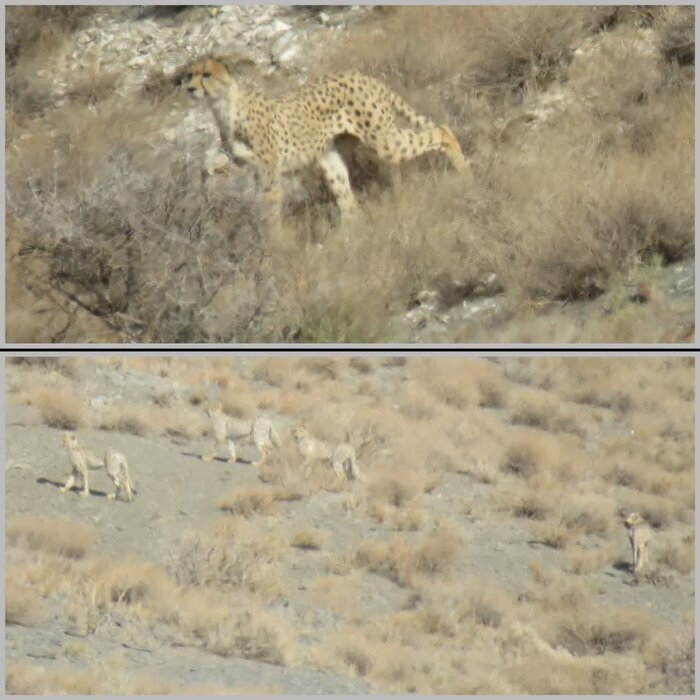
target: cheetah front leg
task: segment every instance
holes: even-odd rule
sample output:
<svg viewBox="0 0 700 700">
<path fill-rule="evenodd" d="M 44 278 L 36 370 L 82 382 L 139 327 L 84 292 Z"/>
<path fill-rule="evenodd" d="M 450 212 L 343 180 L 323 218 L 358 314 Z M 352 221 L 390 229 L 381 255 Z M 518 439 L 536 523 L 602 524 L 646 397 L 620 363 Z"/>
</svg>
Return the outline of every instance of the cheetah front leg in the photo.
<svg viewBox="0 0 700 700">
<path fill-rule="evenodd" d="M 83 488 L 79 495 L 86 497 L 90 495 L 88 484 L 88 479 L 87 468 L 82 472 L 83 484 Z"/>
<path fill-rule="evenodd" d="M 227 443 L 229 455 L 228 462 L 231 463 L 235 463 L 237 460 L 237 453 L 234 441 L 229 439 Z"/>
<path fill-rule="evenodd" d="M 202 456 L 202 460 L 206 462 L 210 462 L 214 459 L 218 452 L 219 446 L 221 442 L 218 438 L 215 438 L 214 443 L 210 452 Z"/>
<path fill-rule="evenodd" d="M 629 538 L 632 552 L 632 565 L 633 571 L 637 571 L 638 553 L 638 549 L 636 541 L 632 533 Z"/>
<path fill-rule="evenodd" d="M 639 571 L 641 572 L 647 570 L 648 562 L 648 548 L 647 544 L 642 544 L 644 545 L 640 545 L 639 552 Z"/>
<path fill-rule="evenodd" d="M 357 208 L 356 201 L 352 192 L 349 179 L 348 171 L 344 161 L 338 152 L 331 148 L 327 151 L 319 158 L 318 162 L 328 186 L 336 201 L 341 213 L 341 220 L 346 221 L 352 219 L 356 212 Z"/>
</svg>

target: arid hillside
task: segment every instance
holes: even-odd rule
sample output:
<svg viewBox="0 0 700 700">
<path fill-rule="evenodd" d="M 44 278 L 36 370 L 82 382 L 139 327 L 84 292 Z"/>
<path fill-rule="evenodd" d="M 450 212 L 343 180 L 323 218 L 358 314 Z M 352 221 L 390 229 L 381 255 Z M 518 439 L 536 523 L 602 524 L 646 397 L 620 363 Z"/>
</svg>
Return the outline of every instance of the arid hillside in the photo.
<svg viewBox="0 0 700 700">
<path fill-rule="evenodd" d="M 15 7 L 6 12 L 7 340 L 14 342 L 354 342 L 371 341 L 494 342 L 688 342 L 694 332 L 694 7 L 626 7 L 294 7 L 290 6 L 164 7 Z M 315 169 L 285 176 L 282 225 L 267 225 L 253 167 L 227 161 L 212 114 L 177 86 L 183 70 L 193 59 L 215 54 L 233 61 L 239 84 L 276 98 L 329 73 L 355 69 L 380 80 L 427 118 L 450 126 L 472 166 L 472 185 L 448 167 L 443 154 L 428 154 L 399 165 L 385 163 L 355 139 L 339 137 L 361 213 L 353 223 L 339 223 L 336 204 Z"/>
<path fill-rule="evenodd" d="M 289 693 L 302 694 L 433 693 L 692 694 L 694 690 L 694 365 L 691 358 L 471 358 L 291 357 L 11 360 L 6 361 L 6 668 L 9 693 Z M 60 491 L 71 471 L 68 452 L 60 444 L 64 431 L 74 431 L 80 446 L 101 456 L 109 448 L 125 455 L 136 494 L 131 501 L 107 498 L 115 489 L 104 469 L 89 470 L 89 495 Z M 235 437 L 237 462 L 229 462 L 225 442 L 207 463 L 215 439 L 203 406 L 218 402 L 232 419 L 268 418 L 278 437 L 264 462 L 251 437 Z M 623 519 L 634 513 L 644 520 L 638 532 L 651 539 L 636 570 Z M 356 451 L 359 479 L 334 472 L 330 456 L 344 442 Z M 306 442 L 294 439 L 305 426 Z"/>
</svg>

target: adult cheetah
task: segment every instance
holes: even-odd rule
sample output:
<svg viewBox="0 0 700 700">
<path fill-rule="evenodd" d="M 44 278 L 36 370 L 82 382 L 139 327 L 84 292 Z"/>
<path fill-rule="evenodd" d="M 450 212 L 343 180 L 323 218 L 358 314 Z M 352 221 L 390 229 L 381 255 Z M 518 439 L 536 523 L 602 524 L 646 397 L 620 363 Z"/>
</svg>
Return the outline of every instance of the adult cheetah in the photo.
<svg viewBox="0 0 700 700">
<path fill-rule="evenodd" d="M 398 163 L 431 151 L 442 151 L 457 170 L 468 173 L 470 168 L 452 131 L 447 125 L 436 126 L 428 119 L 418 114 L 402 99 L 377 80 L 356 71 L 352 71 L 324 78 L 278 99 L 271 99 L 243 89 L 223 63 L 212 58 L 192 64 L 185 72 L 183 82 L 191 96 L 207 101 L 216 119 L 223 144 L 230 157 L 254 164 L 257 169 L 265 198 L 272 209 L 273 216 L 278 219 L 281 207 L 280 178 L 282 174 L 316 163 L 320 168 L 344 218 L 350 217 L 357 207 L 350 185 L 347 167 L 334 145 L 334 138 L 346 134 L 359 138 L 381 158 L 392 163 Z M 395 112 L 404 117 L 416 131 L 398 128 L 394 123 Z"/>
<path fill-rule="evenodd" d="M 652 537 L 652 530 L 639 513 L 633 512 L 628 515 L 624 520 L 624 524 L 627 530 L 632 550 L 633 570 L 636 575 L 642 572 L 648 567 L 648 550 Z"/>
<path fill-rule="evenodd" d="M 110 449 L 106 450 L 104 457 L 100 457 L 92 452 L 79 446 L 75 433 L 65 432 L 61 440 L 61 445 L 67 449 L 72 469 L 70 474 L 64 486 L 60 489 L 64 494 L 71 489 L 77 482 L 82 484 L 81 496 L 89 496 L 88 477 L 88 471 L 104 468 L 115 485 L 115 492 L 106 496 L 110 501 L 115 499 L 131 501 L 133 497 L 134 491 L 129 472 L 126 457 L 120 452 Z"/>
<path fill-rule="evenodd" d="M 296 442 L 299 453 L 306 464 L 317 460 L 329 462 L 336 476 L 350 480 L 364 480 L 357 461 L 356 451 L 349 442 L 342 443 L 333 448 L 326 443 L 313 437 L 303 424 L 292 428 L 292 435 Z"/>
<path fill-rule="evenodd" d="M 210 452 L 201 458 L 208 462 L 213 460 L 220 446 L 226 444 L 228 448 L 229 456 L 228 461 L 234 464 L 237 460 L 237 455 L 234 437 L 250 437 L 261 455 L 261 459 L 256 463 L 259 467 L 266 461 L 270 447 L 280 447 L 280 441 L 279 436 L 270 419 L 264 416 L 257 416 L 250 420 L 241 420 L 233 418 L 225 413 L 220 403 L 211 403 L 204 406 L 205 411 L 211 420 L 214 437 L 214 444 Z"/>
</svg>

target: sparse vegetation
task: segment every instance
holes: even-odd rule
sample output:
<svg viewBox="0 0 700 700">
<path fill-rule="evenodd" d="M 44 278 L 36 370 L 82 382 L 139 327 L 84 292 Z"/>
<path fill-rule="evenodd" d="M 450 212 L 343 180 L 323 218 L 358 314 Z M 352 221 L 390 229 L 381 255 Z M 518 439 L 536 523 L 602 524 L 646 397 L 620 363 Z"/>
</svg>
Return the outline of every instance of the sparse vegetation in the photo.
<svg viewBox="0 0 700 700">
<path fill-rule="evenodd" d="M 161 68 L 137 89 L 124 90 L 137 77 L 131 67 L 86 58 L 81 70 L 61 70 L 65 57 L 75 50 L 75 31 L 97 25 L 97 16 L 129 9 L 8 7 L 7 144 L 7 339 L 13 342 L 96 341 L 223 342 L 371 342 L 394 339 L 393 322 L 425 288 L 437 290 L 447 306 L 471 297 L 491 275 L 507 294 L 509 314 L 526 320 L 536 304 L 605 297 L 610 315 L 583 328 L 532 326 L 539 340 L 658 340 L 668 327 L 658 327 L 660 296 L 640 275 L 644 293 L 628 293 L 621 282 L 627 275 L 691 257 L 694 251 L 694 9 L 690 7 L 422 7 L 369 12 L 334 40 L 303 48 L 313 74 L 357 68 L 381 79 L 437 122 L 449 122 L 473 162 L 476 181 L 466 192 L 462 181 L 445 173 L 439 157 L 390 168 L 349 143 L 351 177 L 364 213 L 341 237 L 332 225 L 336 210 L 321 186 L 311 188 L 305 202 L 287 202 L 282 229 L 267 231 L 249 171 L 200 177 L 215 135 L 181 129 L 191 106 Z M 474 392 L 437 388 L 445 403 L 471 403 Z M 264 88 L 278 94 L 297 78 L 296 74 L 269 77 Z M 502 401 L 497 387 L 482 384 L 480 400 L 496 407 Z M 263 84 L 262 66 L 250 79 Z"/>
<path fill-rule="evenodd" d="M 261 662 L 259 692 L 279 667 L 284 692 L 302 677 L 307 688 L 425 694 L 550 693 L 692 694 L 694 686 L 694 362 L 688 358 L 448 358 L 370 358 L 218 358 L 75 358 L 69 363 L 9 358 L 6 363 L 6 641 L 8 689 L 49 694 L 109 691 L 175 693 L 195 686 L 171 664 L 167 683 L 160 683 L 161 650 L 229 680 L 239 658 Z M 32 400 L 39 386 L 74 397 L 90 409 L 82 429 L 90 450 L 114 445 L 128 453 L 138 494 L 129 504 L 59 492 L 68 468 L 58 440 L 61 431 Z M 249 418 L 265 409 L 279 430 L 281 444 L 264 465 L 202 461 L 203 447 L 211 443 L 202 404 L 225 396 L 232 409 Z M 331 446 L 347 440 L 356 447 L 364 481 L 338 479 L 325 459 L 305 465 L 289 430 L 300 423 Z M 635 510 L 653 527 L 648 573 L 635 576 L 623 513 Z M 513 424 L 513 416 L 523 405 L 546 406 L 546 419 Z M 34 657 L 55 641 L 54 658 L 38 667 Z M 483 382 L 498 388 L 498 400 L 484 402 Z M 356 391 L 362 381 L 377 386 L 372 395 Z M 139 418 L 140 434 L 118 416 Z M 564 417 L 574 420 L 577 431 L 561 429 Z M 240 453 L 253 446 L 241 439 Z"/>
</svg>

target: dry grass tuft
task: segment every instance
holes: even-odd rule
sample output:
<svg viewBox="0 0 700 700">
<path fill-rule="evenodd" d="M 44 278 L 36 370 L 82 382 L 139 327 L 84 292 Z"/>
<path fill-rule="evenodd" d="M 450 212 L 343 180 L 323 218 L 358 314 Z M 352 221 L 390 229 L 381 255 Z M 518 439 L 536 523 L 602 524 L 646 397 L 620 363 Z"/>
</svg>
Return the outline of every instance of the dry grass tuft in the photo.
<svg viewBox="0 0 700 700">
<path fill-rule="evenodd" d="M 57 555 L 71 559 L 79 559 L 84 557 L 92 548 L 95 538 L 95 533 L 93 529 L 87 526 L 64 520 L 38 518 L 31 516 L 14 516 L 7 521 L 6 528 L 6 541 L 8 546 L 20 547 Z"/>
<path fill-rule="evenodd" d="M 241 515 L 247 518 L 257 514 L 268 515 L 274 514 L 277 509 L 277 505 L 275 501 L 274 494 L 268 489 L 247 489 L 234 492 L 222 498 L 219 502 L 218 507 L 225 512 L 234 515 Z"/>
<path fill-rule="evenodd" d="M 44 423 L 51 427 L 64 430 L 75 430 L 87 426 L 89 414 L 87 407 L 79 398 L 63 389 L 47 387 L 36 387 L 23 393 L 23 397 L 26 402 L 39 410 Z"/>
<path fill-rule="evenodd" d="M 655 558 L 658 564 L 665 566 L 682 574 L 687 575 L 694 571 L 695 566 L 694 549 L 694 537 L 683 540 L 679 542 L 671 542 L 666 544 L 657 554 Z"/>
<path fill-rule="evenodd" d="M 299 549 L 308 550 L 318 550 L 322 547 L 324 539 L 317 531 L 310 529 L 306 529 L 298 532 L 293 535 L 290 542 L 291 546 Z"/>
<path fill-rule="evenodd" d="M 363 568 L 386 577 L 402 586 L 412 586 L 416 576 L 433 576 L 439 574 L 446 575 L 458 557 L 461 549 L 461 538 L 454 532 L 445 530 L 436 532 L 416 542 L 411 542 L 401 539 L 392 539 L 387 543 L 373 542 L 361 544 L 356 548 L 352 558 L 354 566 Z"/>
<path fill-rule="evenodd" d="M 241 589 L 265 601 L 273 600 L 283 593 L 285 588 L 278 571 L 277 563 L 288 546 L 280 537 L 259 531 L 240 518 L 227 516 L 216 521 L 213 534 L 187 537 L 180 551 L 174 558 L 171 568 L 179 584 Z"/>
<path fill-rule="evenodd" d="M 614 547 L 607 545 L 593 549 L 583 549 L 571 547 L 564 552 L 569 565 L 571 573 L 578 575 L 586 575 L 600 571 L 611 565 L 615 560 L 615 556 Z"/>
<path fill-rule="evenodd" d="M 316 245 L 331 238 L 336 211 L 319 185 L 301 206 L 290 204 L 281 230 L 268 231 L 250 178 L 200 178 L 200 169 L 212 139 L 207 133 L 186 133 L 190 148 L 182 149 L 166 135 L 180 127 L 191 106 L 162 79 L 148 80 L 143 90 L 114 97 L 123 75 L 96 65 L 68 77 L 62 92 L 42 71 L 61 64 L 72 29 L 90 21 L 95 7 L 66 12 L 46 7 L 14 13 L 8 32 L 7 196 L 8 298 L 27 300 L 7 313 L 9 341 L 95 340 L 180 342 L 269 341 L 339 342 L 392 340 L 392 321 L 421 290 L 436 289 L 450 306 L 475 295 L 492 274 L 512 302 L 589 298 L 613 289 L 621 274 L 657 258 L 663 264 L 693 255 L 694 14 L 679 8 L 649 14 L 606 7 L 422 7 L 373 13 L 349 27 L 343 38 L 318 48 L 309 59 L 315 73 L 358 68 L 381 79 L 437 123 L 449 122 L 473 163 L 476 177 L 468 192 L 437 155 L 395 168 L 379 162 L 365 149 L 350 147 L 351 178 L 364 213 L 349 228 L 345 246 Z M 446 406 L 505 405 L 496 382 L 455 383 L 435 382 L 435 397 Z"/>
<path fill-rule="evenodd" d="M 36 590 L 15 580 L 11 575 L 6 575 L 5 600 L 5 623 L 28 626 L 32 626 L 42 621 L 44 617 L 44 605 L 41 597 Z"/>
</svg>

